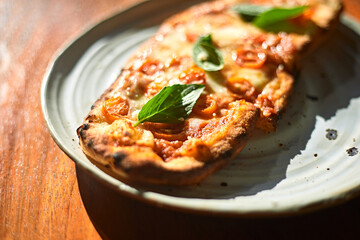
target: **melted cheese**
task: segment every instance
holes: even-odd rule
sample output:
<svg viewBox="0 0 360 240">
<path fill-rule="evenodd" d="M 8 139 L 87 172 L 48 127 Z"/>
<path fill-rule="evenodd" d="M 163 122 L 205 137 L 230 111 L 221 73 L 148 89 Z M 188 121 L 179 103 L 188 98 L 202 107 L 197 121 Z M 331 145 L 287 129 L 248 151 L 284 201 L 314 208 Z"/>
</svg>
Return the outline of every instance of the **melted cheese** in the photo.
<svg viewBox="0 0 360 240">
<path fill-rule="evenodd" d="M 269 77 L 262 71 L 257 69 L 243 68 L 239 68 L 234 75 L 240 78 L 243 78 L 247 80 L 260 92 L 269 81 Z"/>
<path fill-rule="evenodd" d="M 135 99 L 128 99 L 129 101 L 130 110 L 131 116 L 135 119 L 137 119 L 138 115 L 138 114 L 143 106 L 145 105 L 148 100 L 144 95 L 141 96 Z"/>
<path fill-rule="evenodd" d="M 192 56 L 192 46 L 194 45 L 186 40 L 184 33 L 185 35 L 183 27 L 176 30 L 178 31 L 173 31 L 168 34 L 160 41 L 158 46 L 157 47 L 153 49 L 152 56 L 157 59 L 161 59 L 164 62 L 175 57 L 184 56 Z"/>
<path fill-rule="evenodd" d="M 262 70 L 256 69 L 242 68 L 237 65 L 232 58 L 232 53 L 236 51 L 237 45 L 241 44 L 243 40 L 252 34 L 259 34 L 261 31 L 250 24 L 244 22 L 235 14 L 230 11 L 225 14 L 214 15 L 205 15 L 189 21 L 184 25 L 178 26 L 175 31 L 171 31 L 164 36 L 158 39 L 159 43 L 153 50 L 152 57 L 168 63 L 171 59 L 184 56 L 191 58 L 194 42 L 187 41 L 186 34 L 195 34 L 199 36 L 207 34 L 211 34 L 214 43 L 223 55 L 225 66 L 221 73 L 223 74 L 211 73 L 207 73 L 207 82 L 212 91 L 216 93 L 223 94 L 227 94 L 226 82 L 226 78 L 235 77 L 246 78 L 259 92 L 270 80 Z M 169 85 L 180 83 L 178 79 L 180 71 L 169 69 L 166 70 L 165 79 Z"/>
<path fill-rule="evenodd" d="M 212 92 L 214 92 L 218 94 L 227 94 L 228 92 L 227 88 L 225 86 L 225 82 L 226 80 L 218 73 L 214 72 L 212 73 L 208 73 L 206 74 L 207 78 L 207 83 Z"/>
</svg>

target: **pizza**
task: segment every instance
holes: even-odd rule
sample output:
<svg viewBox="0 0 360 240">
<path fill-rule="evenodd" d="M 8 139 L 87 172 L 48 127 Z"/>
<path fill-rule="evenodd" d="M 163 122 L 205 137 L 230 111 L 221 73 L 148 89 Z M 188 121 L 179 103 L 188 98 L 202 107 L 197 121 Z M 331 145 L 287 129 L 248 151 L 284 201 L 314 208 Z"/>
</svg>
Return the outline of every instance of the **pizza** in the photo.
<svg viewBox="0 0 360 240">
<path fill-rule="evenodd" d="M 245 2 L 240 0 L 224 0 L 203 3 L 192 7 L 166 20 L 159 28 L 158 32 L 141 46 L 126 63 L 117 79 L 92 106 L 82 125 L 77 130 L 80 144 L 87 157 L 94 163 L 109 174 L 127 182 L 150 184 L 189 185 L 198 183 L 211 174 L 229 163 L 244 147 L 255 128 L 268 132 L 275 131 L 277 123 L 286 106 L 294 86 L 294 76 L 299 69 L 304 56 L 320 43 L 337 24 L 342 7 L 338 0 L 285 0 L 281 1 L 254 0 Z"/>
</svg>

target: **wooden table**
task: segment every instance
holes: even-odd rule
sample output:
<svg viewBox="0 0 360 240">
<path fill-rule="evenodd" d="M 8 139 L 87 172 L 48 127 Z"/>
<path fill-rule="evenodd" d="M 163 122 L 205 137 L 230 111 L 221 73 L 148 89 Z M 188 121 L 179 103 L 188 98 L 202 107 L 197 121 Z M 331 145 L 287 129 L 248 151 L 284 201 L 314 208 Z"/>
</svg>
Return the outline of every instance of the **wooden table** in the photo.
<svg viewBox="0 0 360 240">
<path fill-rule="evenodd" d="M 47 66 L 58 49 L 93 24 L 122 9 L 140 0 L 0 0 L 0 217 L 0 239 L 100 239 L 90 219 L 89 215 L 105 237 L 114 236 L 101 225 L 104 221 L 97 215 L 102 213 L 102 209 L 90 209 L 88 215 L 81 199 L 89 206 L 95 206 L 96 201 L 91 191 L 102 191 L 106 194 L 107 190 L 86 180 L 86 176 L 80 173 L 79 177 L 84 180 L 82 184 L 92 190 L 84 193 L 80 196 L 74 163 L 56 146 L 47 129 L 41 112 L 40 95 L 40 85 Z M 121 232 L 122 239 L 138 239 L 151 233 L 150 240 L 156 236 L 176 238 L 230 238 L 234 235 L 245 238 L 273 236 L 280 238 L 328 237 L 330 239 L 360 239 L 360 197 L 341 205 L 313 213 L 295 217 L 270 219 L 226 219 L 209 216 L 197 216 L 149 207 L 119 196 L 114 196 L 104 201 L 114 204 L 128 204 L 123 216 L 113 223 Z M 360 1 L 345 0 L 346 11 L 360 20 Z M 145 224 L 141 221 L 142 216 L 154 216 L 154 221 Z M 141 233 L 138 224 L 147 225 Z M 304 232 L 304 229 L 311 229 L 311 232 Z M 177 228 L 175 234 L 170 232 Z"/>
</svg>

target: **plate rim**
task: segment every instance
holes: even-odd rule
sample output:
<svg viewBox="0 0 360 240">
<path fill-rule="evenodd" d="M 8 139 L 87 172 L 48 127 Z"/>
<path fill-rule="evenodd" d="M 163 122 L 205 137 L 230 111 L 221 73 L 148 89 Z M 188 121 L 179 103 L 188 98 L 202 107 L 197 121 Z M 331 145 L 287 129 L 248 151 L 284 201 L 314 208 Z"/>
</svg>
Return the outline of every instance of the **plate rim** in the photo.
<svg viewBox="0 0 360 240">
<path fill-rule="evenodd" d="M 182 205 L 173 201 L 165 201 L 161 198 L 154 199 L 154 196 L 151 197 L 141 194 L 136 189 L 121 187 L 122 181 L 114 178 L 102 171 L 94 165 L 89 162 L 91 161 L 86 162 L 78 159 L 69 147 L 67 147 L 57 132 L 58 132 L 51 121 L 50 116 L 48 111 L 49 105 L 47 101 L 48 86 L 51 81 L 51 74 L 55 66 L 58 62 L 62 55 L 66 53 L 70 47 L 93 31 L 95 31 L 103 26 L 105 22 L 109 22 L 129 11 L 136 11 L 137 8 L 142 7 L 157 1 L 144 0 L 121 10 L 102 20 L 91 26 L 75 37 L 66 42 L 55 53 L 49 62 L 42 80 L 41 89 L 41 102 L 42 112 L 45 122 L 50 134 L 57 145 L 75 164 L 77 169 L 79 168 L 116 191 L 122 194 L 132 198 L 155 206 L 159 206 L 175 210 L 194 213 L 217 215 L 231 217 L 261 217 L 285 215 L 295 215 L 322 209 L 332 206 L 337 205 L 356 197 L 360 195 L 360 183 L 357 187 L 349 189 L 343 189 L 343 191 L 335 196 L 332 195 L 327 198 L 323 198 L 304 205 L 285 206 L 281 208 L 272 208 L 265 210 L 257 210 L 236 209 L 213 208 L 206 207 L 201 209 L 187 205 Z M 350 16 L 345 14 L 341 16 L 340 22 L 358 35 L 360 35 L 360 23 Z M 157 195 L 161 195 L 173 198 L 181 199 L 181 197 L 170 196 L 162 193 L 150 192 Z"/>
</svg>

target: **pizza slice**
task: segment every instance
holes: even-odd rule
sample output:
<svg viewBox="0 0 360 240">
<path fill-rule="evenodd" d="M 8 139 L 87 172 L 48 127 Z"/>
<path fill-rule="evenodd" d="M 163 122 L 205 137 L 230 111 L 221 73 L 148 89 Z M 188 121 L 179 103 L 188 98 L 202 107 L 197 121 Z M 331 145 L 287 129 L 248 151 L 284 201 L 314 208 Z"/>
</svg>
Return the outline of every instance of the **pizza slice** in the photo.
<svg viewBox="0 0 360 240">
<path fill-rule="evenodd" d="M 140 47 L 136 53 L 130 58 L 117 79 L 95 103 L 83 123 L 77 131 L 82 149 L 89 159 L 110 174 L 125 181 L 145 183 L 177 185 L 196 184 L 229 162 L 243 149 L 255 126 L 267 132 L 274 131 L 281 113 L 285 108 L 294 84 L 293 76 L 304 54 L 322 40 L 327 32 L 337 24 L 342 5 L 338 0 L 262 1 L 254 0 L 248 2 L 232 0 L 223 0 L 204 3 L 193 7 L 166 20 L 155 35 Z"/>
</svg>

